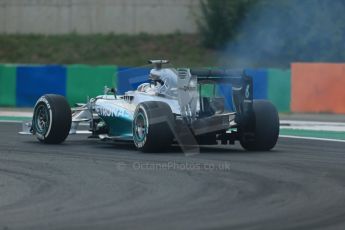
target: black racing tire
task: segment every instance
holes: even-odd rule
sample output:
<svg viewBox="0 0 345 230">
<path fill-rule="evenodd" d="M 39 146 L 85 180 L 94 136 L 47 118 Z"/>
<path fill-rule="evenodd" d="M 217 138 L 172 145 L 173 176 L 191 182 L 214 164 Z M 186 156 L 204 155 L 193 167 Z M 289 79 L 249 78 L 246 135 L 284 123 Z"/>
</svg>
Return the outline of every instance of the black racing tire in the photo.
<svg viewBox="0 0 345 230">
<path fill-rule="evenodd" d="M 239 133 L 240 139 L 240 143 L 243 148 L 250 151 L 268 151 L 272 149 L 276 144 L 278 139 L 279 133 L 279 118 L 277 110 L 273 104 L 269 101 L 265 100 L 254 100 L 253 103 L 254 116 L 253 119 L 255 119 L 255 127 L 254 134 L 250 138 L 246 138 L 245 131 L 240 128 Z"/>
<path fill-rule="evenodd" d="M 69 133 L 71 127 L 72 115 L 70 107 L 68 103 L 64 97 L 60 95 L 50 94 L 46 94 L 39 98 L 35 105 L 32 123 L 32 129 L 33 133 L 37 138 L 41 142 L 48 144 L 59 144 L 63 142 L 67 137 Z"/>
<path fill-rule="evenodd" d="M 171 109 L 169 105 L 163 102 L 155 101 L 151 101 L 147 102 L 143 102 L 138 105 L 135 111 L 134 116 L 132 127 L 133 135 L 133 140 L 135 145 L 137 149 L 143 152 L 161 152 L 165 150 L 171 145 L 174 137 L 172 129 L 174 126 L 174 117 Z"/>
</svg>

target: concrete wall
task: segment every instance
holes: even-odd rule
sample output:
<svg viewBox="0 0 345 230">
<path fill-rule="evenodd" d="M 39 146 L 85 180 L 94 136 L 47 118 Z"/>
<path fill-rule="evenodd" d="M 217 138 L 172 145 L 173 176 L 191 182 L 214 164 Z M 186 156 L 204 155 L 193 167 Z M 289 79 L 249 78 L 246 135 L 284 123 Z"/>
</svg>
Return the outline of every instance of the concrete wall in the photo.
<svg viewBox="0 0 345 230">
<path fill-rule="evenodd" d="M 178 31 L 185 33 L 192 33 L 196 32 L 195 16 L 200 11 L 199 0 L 0 0 L 0 33 L 13 34 L 61 34 L 74 32 L 82 34 L 99 33 L 117 33 L 136 34 L 142 32 L 159 34 L 172 33 Z"/>
</svg>

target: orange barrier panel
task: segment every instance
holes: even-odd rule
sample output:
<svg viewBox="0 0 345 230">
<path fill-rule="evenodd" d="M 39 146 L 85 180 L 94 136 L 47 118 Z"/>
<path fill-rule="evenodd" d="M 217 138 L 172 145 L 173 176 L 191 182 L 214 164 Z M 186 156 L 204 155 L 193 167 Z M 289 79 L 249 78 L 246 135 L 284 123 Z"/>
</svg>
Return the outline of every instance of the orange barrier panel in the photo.
<svg viewBox="0 0 345 230">
<path fill-rule="evenodd" d="M 293 63 L 291 66 L 291 112 L 309 112 L 340 113 L 345 114 L 345 64 L 315 63 Z"/>
</svg>

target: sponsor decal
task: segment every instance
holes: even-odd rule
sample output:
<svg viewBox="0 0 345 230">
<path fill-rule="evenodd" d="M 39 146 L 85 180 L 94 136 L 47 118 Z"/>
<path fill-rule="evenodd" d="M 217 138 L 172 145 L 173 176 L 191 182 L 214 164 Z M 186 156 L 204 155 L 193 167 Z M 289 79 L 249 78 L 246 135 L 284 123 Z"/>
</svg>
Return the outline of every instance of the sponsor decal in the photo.
<svg viewBox="0 0 345 230">
<path fill-rule="evenodd" d="M 51 109 L 50 105 L 48 101 L 45 97 L 42 97 L 40 98 L 39 99 L 36 104 L 36 105 L 41 102 L 45 103 L 49 111 Z"/>
<path fill-rule="evenodd" d="M 250 85 L 247 85 L 246 87 L 245 94 L 245 98 L 247 98 L 247 100 L 250 96 Z"/>
<path fill-rule="evenodd" d="M 131 119 L 132 116 L 131 115 L 128 111 L 122 108 L 116 107 L 105 107 L 101 105 L 97 105 L 95 106 L 95 110 L 100 116 L 109 117 L 120 117 L 122 118 Z"/>
<path fill-rule="evenodd" d="M 146 126 L 145 134 L 143 139 L 142 140 L 138 140 L 135 133 L 136 132 L 135 130 L 135 126 L 133 126 L 133 132 L 134 144 L 135 144 L 137 148 L 141 148 L 144 147 L 145 144 L 147 140 L 148 128 L 148 126 Z M 139 112 L 140 113 L 136 112 L 137 116 L 139 115 L 137 114 L 142 114 L 145 118 L 146 122 L 148 122 L 147 113 L 146 115 L 145 107 L 144 109 L 141 105 L 140 108 L 142 112 L 143 113 Z"/>
</svg>

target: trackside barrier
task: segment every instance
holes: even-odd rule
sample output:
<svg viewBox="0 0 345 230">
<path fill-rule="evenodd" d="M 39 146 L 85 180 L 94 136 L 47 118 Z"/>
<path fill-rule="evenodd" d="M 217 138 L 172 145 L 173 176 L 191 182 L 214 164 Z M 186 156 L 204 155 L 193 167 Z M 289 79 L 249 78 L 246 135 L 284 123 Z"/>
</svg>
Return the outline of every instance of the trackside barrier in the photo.
<svg viewBox="0 0 345 230">
<path fill-rule="evenodd" d="M 77 65 L 68 65 L 67 68 L 66 94 L 68 101 L 71 106 L 75 105 L 75 103 L 86 103 L 88 97 L 91 98 L 103 94 L 104 90 L 104 86 L 117 88 L 117 66 L 99 66 Z"/>
<path fill-rule="evenodd" d="M 33 107 L 40 96 L 49 93 L 59 94 L 67 97 L 67 99 L 72 106 L 77 102 L 86 102 L 87 97 L 94 97 L 103 93 L 104 86 L 113 87 L 117 87 L 117 66 L 101 66 L 71 65 L 70 66 L 60 65 L 0 65 L 0 106 Z"/>
<path fill-rule="evenodd" d="M 268 79 L 267 94 L 268 98 L 276 107 L 280 112 L 290 112 L 291 90 L 291 72 L 288 68 L 288 70 L 276 69 L 268 69 Z"/>
<path fill-rule="evenodd" d="M 120 67 L 119 66 L 117 76 L 118 74 L 118 92 L 119 94 L 123 94 L 127 91 L 136 89 L 140 84 L 147 82 L 149 82 L 148 78 L 149 76 L 150 68 L 142 68 L 124 67 Z"/>
<path fill-rule="evenodd" d="M 67 65 L 12 65 L 4 64 L 0 66 L 0 106 L 32 107 L 40 96 L 47 93 L 56 93 L 66 96 L 71 106 L 78 102 L 85 102 L 88 97 L 93 97 L 103 93 L 103 89 L 106 84 L 109 87 L 117 87 L 119 95 L 127 91 L 136 89 L 138 85 L 144 82 L 148 82 L 149 68 L 140 68 L 109 66 Z M 273 102 L 280 112 L 318 112 L 345 113 L 345 90 L 343 90 L 345 83 L 345 64 L 309 63 L 293 63 L 291 70 L 275 69 L 246 69 L 246 73 L 253 77 L 255 99 L 268 99 Z M 231 95 L 231 86 L 224 84 L 215 89 L 218 95 Z M 213 87 L 207 86 L 201 90 L 207 95 L 213 93 Z M 226 107 L 232 110 L 232 101 L 230 97 L 226 97 Z"/>
<path fill-rule="evenodd" d="M 25 66 L 19 65 L 21 66 L 17 66 L 16 87 L 16 105 L 19 107 L 32 107 L 40 96 L 44 94 L 51 93 L 63 95 L 66 95 L 66 69 L 64 66 L 52 65 L 39 65 L 35 66 L 31 65 Z"/>
<path fill-rule="evenodd" d="M 291 87 L 292 98 L 291 103 L 291 108 L 292 112 L 325 113 L 334 113 L 345 114 L 345 64 L 315 63 L 293 63 L 291 67 L 292 84 Z"/>
<path fill-rule="evenodd" d="M 16 66 L 12 65 L 0 65 L 0 106 L 10 106 L 15 107 L 16 105 Z"/>
</svg>

